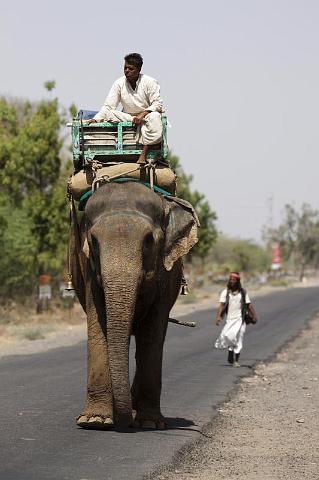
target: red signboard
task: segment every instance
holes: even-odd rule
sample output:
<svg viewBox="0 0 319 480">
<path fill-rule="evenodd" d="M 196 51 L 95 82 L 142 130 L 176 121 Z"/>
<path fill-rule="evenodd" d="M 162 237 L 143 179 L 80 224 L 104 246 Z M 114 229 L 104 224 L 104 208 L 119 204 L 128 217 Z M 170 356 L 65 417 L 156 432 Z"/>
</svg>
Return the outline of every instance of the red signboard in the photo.
<svg viewBox="0 0 319 480">
<path fill-rule="evenodd" d="M 49 285 L 51 282 L 51 276 L 49 275 L 44 274 L 39 276 L 39 285 Z"/>
<path fill-rule="evenodd" d="M 274 242 L 272 245 L 272 266 L 277 266 L 277 268 L 281 266 L 282 261 L 280 244 L 278 242 Z"/>
</svg>

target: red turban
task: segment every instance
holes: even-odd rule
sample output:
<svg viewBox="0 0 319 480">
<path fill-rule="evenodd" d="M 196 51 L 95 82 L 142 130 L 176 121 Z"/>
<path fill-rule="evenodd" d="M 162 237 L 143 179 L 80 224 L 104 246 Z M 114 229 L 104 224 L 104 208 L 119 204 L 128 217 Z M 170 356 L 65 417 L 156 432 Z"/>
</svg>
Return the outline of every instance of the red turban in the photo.
<svg viewBox="0 0 319 480">
<path fill-rule="evenodd" d="M 237 280 L 240 280 L 240 276 L 239 274 L 235 272 L 231 272 L 230 275 L 230 279 L 231 277 Z"/>
</svg>

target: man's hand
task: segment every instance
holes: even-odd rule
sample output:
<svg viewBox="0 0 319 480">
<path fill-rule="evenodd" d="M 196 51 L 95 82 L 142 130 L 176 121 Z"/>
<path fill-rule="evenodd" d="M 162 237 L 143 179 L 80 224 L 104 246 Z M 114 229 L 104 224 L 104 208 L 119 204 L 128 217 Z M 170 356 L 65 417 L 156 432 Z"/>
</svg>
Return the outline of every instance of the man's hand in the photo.
<svg viewBox="0 0 319 480">
<path fill-rule="evenodd" d="M 145 117 L 145 116 L 150 112 L 147 111 L 143 112 L 135 116 L 134 115 L 133 122 L 136 125 L 140 125 L 143 121 Z"/>
<path fill-rule="evenodd" d="M 257 316 L 255 311 L 251 303 L 248 306 L 249 309 L 252 315 L 252 323 L 255 324 L 257 323 Z"/>
<path fill-rule="evenodd" d="M 218 327 L 219 324 L 222 320 L 224 313 L 225 307 L 225 303 L 221 302 L 218 309 L 216 313 L 216 318 L 215 323 Z"/>
</svg>

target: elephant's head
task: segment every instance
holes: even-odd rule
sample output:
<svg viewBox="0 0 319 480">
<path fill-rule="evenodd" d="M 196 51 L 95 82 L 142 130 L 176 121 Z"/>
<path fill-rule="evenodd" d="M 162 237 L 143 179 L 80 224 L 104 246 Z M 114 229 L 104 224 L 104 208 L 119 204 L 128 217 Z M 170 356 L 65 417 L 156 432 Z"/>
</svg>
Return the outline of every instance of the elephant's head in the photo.
<svg viewBox="0 0 319 480">
<path fill-rule="evenodd" d="M 87 240 L 86 253 L 88 255 L 92 274 L 96 276 L 99 285 L 104 293 L 107 322 L 107 338 L 115 413 L 118 423 L 130 425 L 132 413 L 129 378 L 129 340 L 134 321 L 152 305 L 158 288 L 160 272 L 171 270 L 175 262 L 197 242 L 197 220 L 191 206 L 185 202 L 178 202 L 162 197 L 140 184 L 130 183 L 125 185 L 119 184 L 106 184 L 100 187 L 88 201 L 85 211 Z"/>
</svg>

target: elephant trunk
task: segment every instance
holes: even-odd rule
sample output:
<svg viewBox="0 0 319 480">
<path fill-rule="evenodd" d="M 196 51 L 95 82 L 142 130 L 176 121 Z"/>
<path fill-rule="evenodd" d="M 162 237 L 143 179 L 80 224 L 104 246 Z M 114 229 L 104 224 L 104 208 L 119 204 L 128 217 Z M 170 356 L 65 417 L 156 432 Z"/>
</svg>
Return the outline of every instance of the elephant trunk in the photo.
<svg viewBox="0 0 319 480">
<path fill-rule="evenodd" d="M 107 272 L 102 278 L 105 295 L 107 323 L 107 336 L 109 355 L 110 369 L 110 373 L 112 385 L 115 418 L 117 423 L 122 426 L 129 426 L 132 422 L 132 405 L 130 389 L 129 372 L 129 351 L 130 337 L 134 315 L 137 295 L 137 291 L 140 279 L 140 268 L 131 265 L 129 269 L 124 266 L 115 265 L 114 268 L 108 263 Z"/>
</svg>

